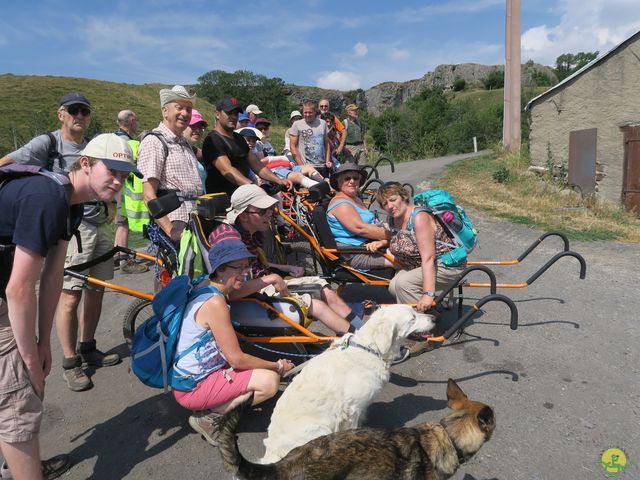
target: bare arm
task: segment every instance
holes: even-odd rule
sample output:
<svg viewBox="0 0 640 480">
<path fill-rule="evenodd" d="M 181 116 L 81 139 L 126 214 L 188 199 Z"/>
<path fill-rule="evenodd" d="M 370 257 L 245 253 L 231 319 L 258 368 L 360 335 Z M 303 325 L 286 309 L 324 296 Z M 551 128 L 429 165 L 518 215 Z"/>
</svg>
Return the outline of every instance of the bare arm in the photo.
<svg viewBox="0 0 640 480">
<path fill-rule="evenodd" d="M 303 165 L 304 164 L 298 147 L 299 140 L 299 136 L 295 136 L 291 135 L 290 138 L 290 145 L 291 151 L 297 164 L 299 165 Z"/>
<path fill-rule="evenodd" d="M 347 133 L 346 128 L 342 128 L 344 129 L 340 132 L 337 133 L 340 137 L 340 141 L 339 145 L 336 149 L 336 155 L 340 155 L 344 149 L 346 143 Z"/>
<path fill-rule="evenodd" d="M 435 235 L 436 228 L 434 219 L 427 212 L 419 212 L 414 219 L 414 234 L 420 255 L 421 261 L 423 292 L 431 291 L 435 292 L 436 288 L 436 266 Z M 433 298 L 423 294 L 418 303 L 418 310 L 423 311 L 433 304 Z"/>
<path fill-rule="evenodd" d="M 40 350 L 36 336 L 36 319 L 38 302 L 35 287 L 45 258 L 32 251 L 16 245 L 12 272 L 6 290 L 7 303 L 10 322 L 20 355 L 26 367 L 31 383 L 37 395 L 42 399 L 44 395 L 44 382 L 46 365 L 40 357 Z M 43 343 L 50 341 L 50 334 L 48 338 L 43 338 Z"/>
<path fill-rule="evenodd" d="M 324 136 L 325 159 L 325 164 L 327 168 L 331 169 L 332 165 L 331 152 L 331 148 L 328 135 L 326 133 Z"/>
<path fill-rule="evenodd" d="M 262 179 L 275 184 L 287 186 L 285 187 L 290 188 L 290 182 L 281 179 L 274 174 L 267 166 L 263 164 L 260 160 L 254 153 L 250 151 L 248 155 L 249 164 L 251 169 Z"/>
<path fill-rule="evenodd" d="M 332 209 L 330 214 L 334 215 L 347 230 L 352 233 L 361 237 L 374 240 L 388 240 L 392 234 L 383 227 L 363 222 L 360 216 L 354 207 L 347 203 L 343 203 Z"/>
<path fill-rule="evenodd" d="M 252 183 L 240 170 L 233 166 L 228 156 L 222 155 L 218 157 L 213 161 L 214 167 L 220 172 L 225 179 L 234 184 L 239 186 Z"/>
<path fill-rule="evenodd" d="M 240 289 L 233 291 L 228 294 L 228 298 L 231 300 L 236 300 L 241 299 L 258 292 L 269 285 L 273 285 L 278 293 L 284 296 L 288 296 L 289 292 L 285 282 L 278 274 L 270 274 L 254 279 L 250 280 L 244 283 Z"/>
<path fill-rule="evenodd" d="M 8 155 L 3 156 L 5 157 L 0 158 L 0 166 L 2 166 L 14 163 L 16 162 Z"/>
<path fill-rule="evenodd" d="M 230 316 L 225 299 L 215 294 L 213 297 L 205 302 L 196 314 L 196 321 L 201 325 L 207 325 L 211 330 L 218 346 L 231 367 L 238 370 L 262 368 L 277 371 L 278 368 L 276 362 L 267 361 L 243 352 L 240 347 L 234 330 L 230 320 Z"/>
</svg>

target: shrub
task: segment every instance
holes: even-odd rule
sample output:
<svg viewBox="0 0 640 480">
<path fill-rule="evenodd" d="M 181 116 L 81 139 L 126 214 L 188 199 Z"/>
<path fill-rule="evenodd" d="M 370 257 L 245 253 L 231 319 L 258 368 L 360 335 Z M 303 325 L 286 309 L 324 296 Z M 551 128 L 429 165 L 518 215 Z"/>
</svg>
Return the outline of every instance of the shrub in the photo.
<svg viewBox="0 0 640 480">
<path fill-rule="evenodd" d="M 465 80 L 461 78 L 456 78 L 453 84 L 453 91 L 457 92 L 460 91 L 464 90 L 466 86 L 466 80 Z"/>
</svg>

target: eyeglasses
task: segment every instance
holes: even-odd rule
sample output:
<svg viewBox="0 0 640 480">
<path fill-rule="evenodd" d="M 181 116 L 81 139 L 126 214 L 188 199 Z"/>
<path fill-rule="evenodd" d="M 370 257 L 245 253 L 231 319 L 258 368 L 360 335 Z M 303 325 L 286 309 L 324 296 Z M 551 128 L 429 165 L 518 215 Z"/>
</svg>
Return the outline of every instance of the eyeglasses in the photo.
<svg viewBox="0 0 640 480">
<path fill-rule="evenodd" d="M 239 266 L 235 266 L 230 264 L 226 264 L 226 267 L 236 271 L 247 271 L 251 270 L 251 265 L 247 264 L 248 265 Z"/>
<path fill-rule="evenodd" d="M 270 208 L 257 208 L 253 210 L 246 210 L 246 212 L 251 214 L 255 214 L 259 216 L 263 216 L 268 212 L 272 211 L 272 209 Z"/>
<path fill-rule="evenodd" d="M 86 117 L 90 115 L 91 113 L 91 109 L 81 104 L 74 104 L 67 107 L 66 106 L 66 110 L 71 116 L 75 116 L 79 113 Z"/>
</svg>

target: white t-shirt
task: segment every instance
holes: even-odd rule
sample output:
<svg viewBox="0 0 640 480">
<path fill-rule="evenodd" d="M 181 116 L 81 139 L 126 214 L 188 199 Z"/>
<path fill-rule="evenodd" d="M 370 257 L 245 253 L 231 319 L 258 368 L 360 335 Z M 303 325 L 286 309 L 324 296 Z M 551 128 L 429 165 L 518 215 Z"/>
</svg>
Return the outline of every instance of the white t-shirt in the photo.
<svg viewBox="0 0 640 480">
<path fill-rule="evenodd" d="M 311 124 L 307 123 L 305 119 L 298 120 L 293 123 L 290 133 L 291 137 L 298 137 L 298 149 L 300 152 L 304 163 L 315 165 L 325 165 L 325 147 L 324 140 L 327 134 L 327 129 L 326 122 L 316 117 Z"/>
</svg>

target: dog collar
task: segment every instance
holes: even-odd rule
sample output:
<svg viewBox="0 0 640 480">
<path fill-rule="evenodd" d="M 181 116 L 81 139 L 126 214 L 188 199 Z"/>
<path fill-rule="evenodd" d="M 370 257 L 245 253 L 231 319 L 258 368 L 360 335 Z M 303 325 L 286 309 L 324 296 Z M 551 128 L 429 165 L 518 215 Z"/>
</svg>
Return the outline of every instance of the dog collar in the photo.
<svg viewBox="0 0 640 480">
<path fill-rule="evenodd" d="M 378 352 L 364 345 L 362 345 L 353 340 L 353 334 L 347 334 L 343 336 L 343 344 L 341 348 L 345 349 L 349 347 L 354 347 L 363 350 L 376 356 L 382 360 L 382 355 Z"/>
</svg>

